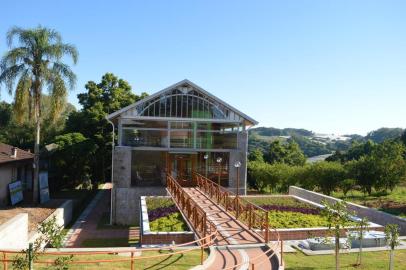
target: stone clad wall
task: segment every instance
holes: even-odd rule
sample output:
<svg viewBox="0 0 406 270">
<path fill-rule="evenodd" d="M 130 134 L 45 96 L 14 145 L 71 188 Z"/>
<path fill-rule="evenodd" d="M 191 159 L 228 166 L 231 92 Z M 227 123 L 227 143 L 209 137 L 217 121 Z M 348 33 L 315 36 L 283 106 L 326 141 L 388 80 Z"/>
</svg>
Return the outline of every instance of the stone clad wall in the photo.
<svg viewBox="0 0 406 270">
<path fill-rule="evenodd" d="M 236 193 L 237 187 L 237 170 L 234 166 L 234 164 L 237 160 L 241 162 L 241 167 L 239 168 L 240 174 L 240 186 L 239 193 L 246 195 L 246 186 L 247 172 L 246 168 L 247 164 L 248 139 L 248 131 L 243 131 L 238 134 L 238 150 L 230 152 L 229 169 L 229 190 Z"/>
<path fill-rule="evenodd" d="M 135 187 L 133 188 L 115 188 L 114 191 L 115 195 L 113 196 L 116 198 L 114 206 L 115 211 L 115 215 L 113 217 L 113 222 L 117 224 L 128 225 L 139 225 L 140 209 L 140 196 L 163 196 L 167 195 L 166 187 Z"/>
<path fill-rule="evenodd" d="M 0 249 L 24 249 L 27 247 L 28 239 L 28 213 L 22 213 L 24 214 L 19 214 L 9 220 L 5 223 L 0 225 Z"/>
<path fill-rule="evenodd" d="M 395 224 L 399 225 L 401 235 L 406 235 L 406 219 L 402 218 L 380 211 L 353 203 L 348 203 L 348 210 L 356 212 L 357 216 L 362 217 L 366 217 L 372 222 L 382 225 L 391 224 Z M 324 199 L 330 203 L 334 203 L 341 200 L 315 192 L 304 189 L 294 186 L 289 186 L 289 195 L 294 195 L 299 197 L 320 204 Z"/>
</svg>

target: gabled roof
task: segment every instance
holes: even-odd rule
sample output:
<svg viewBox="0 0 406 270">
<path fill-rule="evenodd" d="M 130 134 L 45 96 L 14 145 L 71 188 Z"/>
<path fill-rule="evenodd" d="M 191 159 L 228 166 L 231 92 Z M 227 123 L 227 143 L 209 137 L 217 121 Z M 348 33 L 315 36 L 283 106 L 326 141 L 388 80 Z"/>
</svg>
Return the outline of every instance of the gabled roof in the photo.
<svg viewBox="0 0 406 270">
<path fill-rule="evenodd" d="M 247 121 L 254 125 L 258 124 L 258 122 L 235 108 L 224 101 L 218 98 L 192 82 L 187 79 L 181 81 L 172 85 L 145 98 L 135 103 L 125 107 L 117 111 L 106 116 L 107 119 L 111 120 L 115 118 L 133 108 L 139 105 L 149 101 L 157 97 L 162 95 L 166 92 L 170 91 L 179 87 L 187 85 L 207 96 L 215 100 L 235 113 L 239 115 Z"/>
<path fill-rule="evenodd" d="M 13 157 L 13 150 L 15 147 L 2 143 L 0 143 L 0 164 L 12 162 L 25 160 L 32 159 L 34 158 L 34 154 L 24 150 L 17 148 L 16 148 L 17 152 L 17 156 Z"/>
</svg>

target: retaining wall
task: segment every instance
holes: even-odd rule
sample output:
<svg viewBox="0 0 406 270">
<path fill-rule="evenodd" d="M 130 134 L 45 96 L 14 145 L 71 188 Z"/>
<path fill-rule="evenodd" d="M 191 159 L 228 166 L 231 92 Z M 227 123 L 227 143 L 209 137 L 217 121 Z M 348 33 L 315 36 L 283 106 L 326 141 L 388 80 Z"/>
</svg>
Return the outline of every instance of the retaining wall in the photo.
<svg viewBox="0 0 406 270">
<path fill-rule="evenodd" d="M 28 213 L 23 213 L 17 215 L 9 220 L 5 223 L 0 225 L 0 249 L 23 249 L 27 247 L 28 235 Z"/>
<path fill-rule="evenodd" d="M 140 200 L 141 215 L 140 220 L 141 218 L 141 228 L 140 241 L 142 245 L 162 245 L 176 243 L 174 244 L 179 244 L 191 242 L 195 240 L 195 235 L 193 231 L 177 232 L 152 232 L 150 229 L 147 209 L 146 200 L 146 196 L 142 196 Z M 171 198 L 166 196 L 152 196 L 155 197 L 164 197 Z"/>
<path fill-rule="evenodd" d="M 353 203 L 347 202 L 347 207 L 349 211 L 354 211 L 358 217 L 367 217 L 371 221 L 378 224 L 382 225 L 391 224 L 395 224 L 399 225 L 400 235 L 406 235 L 406 219 L 395 216 L 378 210 Z M 330 203 L 334 203 L 342 200 L 336 198 L 308 190 L 294 186 L 289 186 L 289 195 L 293 195 L 302 198 L 319 204 L 323 201 L 326 201 Z"/>
</svg>

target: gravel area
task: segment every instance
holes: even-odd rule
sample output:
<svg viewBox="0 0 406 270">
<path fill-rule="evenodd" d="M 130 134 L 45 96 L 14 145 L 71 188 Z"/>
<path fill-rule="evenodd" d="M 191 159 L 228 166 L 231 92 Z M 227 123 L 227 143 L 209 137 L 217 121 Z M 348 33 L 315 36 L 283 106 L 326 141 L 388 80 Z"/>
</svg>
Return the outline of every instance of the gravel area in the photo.
<svg viewBox="0 0 406 270">
<path fill-rule="evenodd" d="M 55 211 L 55 209 L 59 207 L 65 200 L 53 199 L 44 204 L 31 205 L 27 204 L 23 204 L 12 207 L 10 206 L 4 207 L 0 207 L 0 224 L 4 223 L 18 214 L 23 213 L 28 213 L 29 228 L 29 232 L 35 231 L 37 225 L 47 218 L 51 213 Z"/>
</svg>

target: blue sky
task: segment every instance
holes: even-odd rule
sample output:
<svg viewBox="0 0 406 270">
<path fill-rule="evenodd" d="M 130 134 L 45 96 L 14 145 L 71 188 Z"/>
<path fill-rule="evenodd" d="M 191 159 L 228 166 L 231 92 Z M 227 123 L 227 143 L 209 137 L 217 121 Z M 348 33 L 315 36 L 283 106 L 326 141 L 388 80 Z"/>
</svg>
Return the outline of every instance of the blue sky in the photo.
<svg viewBox="0 0 406 270">
<path fill-rule="evenodd" d="M 0 54 L 6 50 L 5 37 L 7 31 L 11 26 L 32 27 L 40 24 L 60 31 L 65 41 L 76 45 L 80 53 L 79 63 L 73 68 L 78 76 L 77 88 L 69 94 L 69 101 L 78 107 L 76 95 L 84 90 L 84 84 L 90 80 L 98 81 L 105 72 L 112 72 L 131 83 L 134 93 L 146 92 L 153 93 L 186 77 L 261 122 L 259 126 L 289 127 L 304 128 L 319 132 L 332 133 L 364 133 L 380 127 L 406 127 L 406 19 L 405 15 L 406 1 L 343 0 L 249 1 L 75 1 L 27 1 L 6 1 L 1 5 L 0 32 Z M 11 100 L 3 88 L 0 99 Z"/>
</svg>

